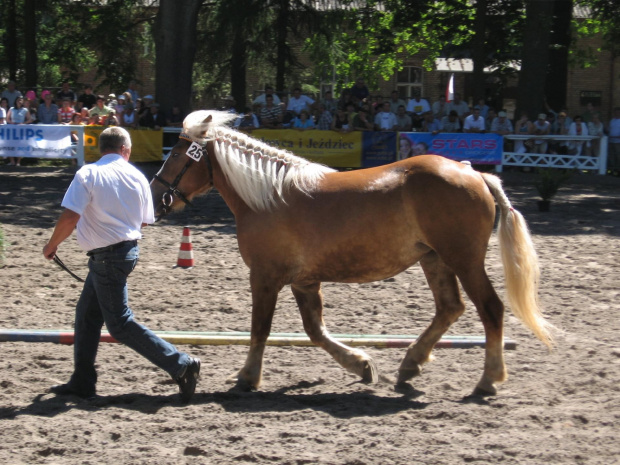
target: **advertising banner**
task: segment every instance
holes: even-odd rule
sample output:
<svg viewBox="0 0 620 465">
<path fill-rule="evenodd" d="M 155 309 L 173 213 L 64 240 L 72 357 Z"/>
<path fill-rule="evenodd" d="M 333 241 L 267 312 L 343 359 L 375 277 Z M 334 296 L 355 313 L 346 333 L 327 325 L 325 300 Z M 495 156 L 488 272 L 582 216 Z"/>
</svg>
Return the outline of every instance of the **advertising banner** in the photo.
<svg viewBox="0 0 620 465">
<path fill-rule="evenodd" d="M 0 157 L 7 157 L 61 158 L 69 158 L 72 156 L 71 145 L 71 127 L 59 125 L 0 125 Z"/>
<path fill-rule="evenodd" d="M 131 162 L 151 162 L 162 161 L 163 145 L 163 133 L 161 130 L 141 129 L 130 129 L 129 131 L 132 141 Z M 87 163 L 97 161 L 100 157 L 98 146 L 98 138 L 104 128 L 99 126 L 89 126 L 85 128 L 84 143 L 84 156 Z"/>
<path fill-rule="evenodd" d="M 362 163 L 360 167 L 365 168 L 379 166 L 391 163 L 397 161 L 397 133 L 385 131 L 364 131 L 363 136 Z"/>
<path fill-rule="evenodd" d="M 402 159 L 412 156 L 424 154 L 437 154 L 458 161 L 467 160 L 474 164 L 484 164 L 501 165 L 502 159 L 503 137 L 497 134 L 451 133 L 412 133 L 400 133 L 398 158 Z"/>
</svg>

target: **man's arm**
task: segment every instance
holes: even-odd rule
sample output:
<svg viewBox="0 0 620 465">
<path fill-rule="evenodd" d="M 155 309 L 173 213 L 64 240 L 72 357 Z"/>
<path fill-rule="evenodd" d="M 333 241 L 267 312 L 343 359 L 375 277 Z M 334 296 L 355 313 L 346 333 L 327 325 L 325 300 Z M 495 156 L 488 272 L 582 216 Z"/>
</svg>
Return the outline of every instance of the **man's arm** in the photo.
<svg viewBox="0 0 620 465">
<path fill-rule="evenodd" d="M 51 260 L 54 256 L 59 246 L 65 239 L 69 237 L 75 228 L 80 217 L 79 214 L 69 209 L 65 209 L 61 214 L 57 222 L 52 235 L 48 242 L 43 249 L 43 254 L 47 260 Z"/>
</svg>

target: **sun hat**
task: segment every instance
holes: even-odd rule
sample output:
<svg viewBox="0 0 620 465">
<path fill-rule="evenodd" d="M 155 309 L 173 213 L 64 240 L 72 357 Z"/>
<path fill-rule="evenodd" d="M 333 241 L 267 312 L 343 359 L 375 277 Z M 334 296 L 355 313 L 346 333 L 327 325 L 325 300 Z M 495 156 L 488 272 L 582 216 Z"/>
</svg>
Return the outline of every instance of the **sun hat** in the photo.
<svg viewBox="0 0 620 465">
<path fill-rule="evenodd" d="M 43 90 L 41 94 L 41 98 L 45 98 L 46 96 L 51 94 L 52 93 L 48 90 Z"/>
<path fill-rule="evenodd" d="M 29 100 L 34 100 L 36 99 L 36 95 L 34 91 L 32 90 L 28 90 L 30 91 L 26 92 L 26 98 Z"/>
</svg>

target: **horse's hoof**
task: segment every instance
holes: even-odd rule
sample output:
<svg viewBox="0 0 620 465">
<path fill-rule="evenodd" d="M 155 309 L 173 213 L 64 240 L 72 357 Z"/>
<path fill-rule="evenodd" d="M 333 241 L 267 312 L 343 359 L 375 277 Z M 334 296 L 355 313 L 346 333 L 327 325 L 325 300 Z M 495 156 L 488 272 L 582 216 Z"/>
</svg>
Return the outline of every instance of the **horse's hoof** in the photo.
<svg viewBox="0 0 620 465">
<path fill-rule="evenodd" d="M 405 383 L 411 379 L 415 377 L 420 376 L 421 372 L 420 366 L 416 365 L 414 368 L 402 369 L 399 370 L 399 374 L 398 379 L 396 384 L 399 385 Z"/>
<path fill-rule="evenodd" d="M 235 388 L 239 390 L 244 392 L 248 392 L 257 390 L 256 386 L 246 380 L 241 378 L 237 378 Z"/>
<path fill-rule="evenodd" d="M 481 397 L 495 396 L 497 394 L 497 390 L 492 384 L 489 389 L 489 387 L 484 388 L 479 386 L 478 386 L 473 390 L 472 396 Z"/>
<path fill-rule="evenodd" d="M 378 371 L 375 362 L 372 360 L 365 360 L 362 373 L 362 382 L 369 384 L 373 384 L 378 382 Z"/>
</svg>

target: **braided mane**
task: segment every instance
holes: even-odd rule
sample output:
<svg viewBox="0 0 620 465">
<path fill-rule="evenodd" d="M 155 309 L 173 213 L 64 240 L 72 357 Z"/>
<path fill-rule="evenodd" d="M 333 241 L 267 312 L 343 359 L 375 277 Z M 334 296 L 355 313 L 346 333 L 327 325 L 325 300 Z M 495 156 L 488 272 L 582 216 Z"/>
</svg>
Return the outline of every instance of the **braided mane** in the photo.
<svg viewBox="0 0 620 465">
<path fill-rule="evenodd" d="M 287 151 L 272 147 L 226 126 L 231 121 L 238 116 L 227 112 L 201 110 L 188 114 L 183 123 L 184 131 L 191 139 L 203 145 L 213 140 L 215 155 L 228 182 L 249 207 L 255 211 L 269 211 L 281 202 L 286 203 L 286 194 L 292 189 L 296 189 L 310 196 L 325 173 L 336 171 L 328 167 L 308 161 Z M 212 119 L 207 123 L 203 122 L 209 115 Z"/>
</svg>

